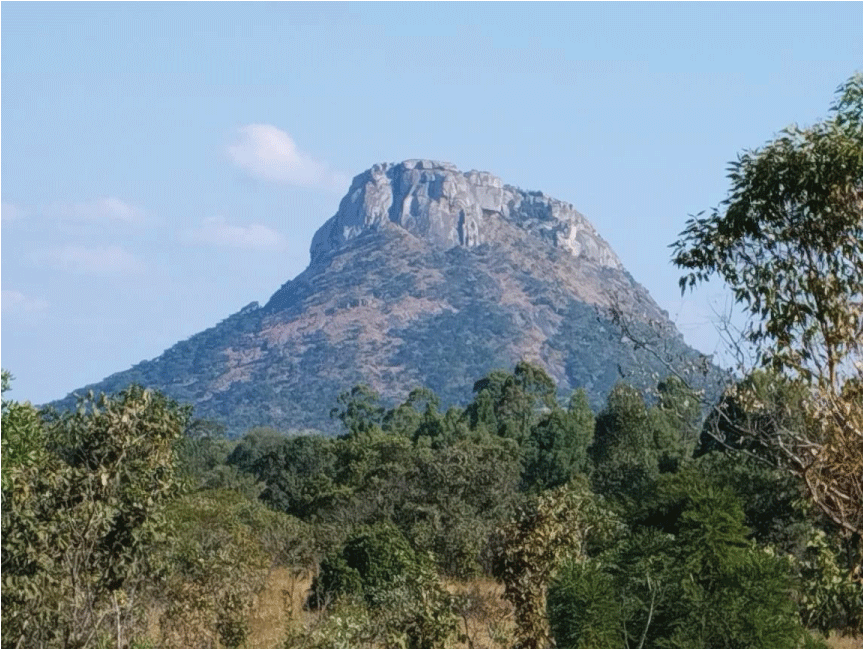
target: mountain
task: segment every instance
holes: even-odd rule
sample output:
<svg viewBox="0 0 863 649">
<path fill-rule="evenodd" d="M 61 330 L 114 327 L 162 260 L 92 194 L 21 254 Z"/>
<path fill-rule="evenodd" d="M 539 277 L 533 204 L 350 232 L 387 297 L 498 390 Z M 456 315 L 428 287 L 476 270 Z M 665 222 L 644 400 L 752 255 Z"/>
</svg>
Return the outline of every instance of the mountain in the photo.
<svg viewBox="0 0 863 649">
<path fill-rule="evenodd" d="M 506 185 L 488 172 L 461 172 L 451 164 L 415 159 L 396 164 L 378 164 L 356 177 L 337 211 L 313 236 L 309 268 L 279 288 L 264 306 L 254 302 L 213 327 L 176 344 L 154 360 L 145 361 L 81 390 L 113 392 L 135 382 L 160 389 L 177 400 L 194 404 L 196 416 L 220 420 L 235 434 L 260 424 L 286 430 L 312 428 L 327 432 L 339 430 L 328 415 L 340 392 L 366 382 L 392 403 L 419 385 L 433 388 L 445 405 L 469 402 L 473 383 L 494 368 L 511 369 L 521 358 L 546 368 L 564 394 L 583 386 L 597 408 L 613 385 L 622 379 L 640 387 L 652 387 L 669 372 L 659 359 L 631 342 L 612 321 L 615 308 L 637 329 L 658 336 L 668 359 L 699 360 L 645 289 L 634 280 L 588 220 L 568 203 Z M 59 405 L 71 405 L 72 394 Z"/>
</svg>

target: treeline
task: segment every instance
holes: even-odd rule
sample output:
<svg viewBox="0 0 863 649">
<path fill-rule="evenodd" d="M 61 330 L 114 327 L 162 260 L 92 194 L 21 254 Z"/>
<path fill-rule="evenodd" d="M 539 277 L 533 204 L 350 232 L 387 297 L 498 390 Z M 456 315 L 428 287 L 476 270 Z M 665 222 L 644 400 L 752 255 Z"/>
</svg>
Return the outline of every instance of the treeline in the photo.
<svg viewBox="0 0 863 649">
<path fill-rule="evenodd" d="M 73 413 L 38 412 L 28 404 L 3 401 L 3 647 L 245 647 L 254 598 L 275 565 L 316 574 L 304 606 L 319 613 L 317 626 L 288 625 L 283 647 L 446 647 L 467 641 L 457 622 L 471 603 L 446 591 L 442 580 L 492 578 L 502 583 L 514 613 L 507 644 L 520 647 L 587 647 L 776 648 L 821 646 L 812 633 L 863 629 L 863 593 L 853 579 L 855 541 L 807 505 L 798 481 L 772 461 L 769 450 L 748 447 L 729 432 L 764 412 L 764 402 L 753 411 L 729 396 L 704 423 L 700 399 L 675 377 L 662 381 L 649 399 L 625 383 L 617 385 L 596 415 L 581 390 L 559 404 L 555 384 L 542 369 L 520 362 L 512 372 L 495 371 L 475 383 L 472 403 L 442 412 L 432 391 L 417 388 L 397 408 L 385 409 L 373 392 L 361 385 L 342 395 L 332 413 L 345 428 L 341 437 L 286 436 L 272 429 L 252 429 L 239 440 L 229 441 L 215 423 L 192 419 L 190 410 L 140 388 L 85 402 Z M 786 419 L 804 417 L 780 379 L 763 374 L 758 383 Z M 729 435 L 716 441 L 720 422 Z"/>
</svg>

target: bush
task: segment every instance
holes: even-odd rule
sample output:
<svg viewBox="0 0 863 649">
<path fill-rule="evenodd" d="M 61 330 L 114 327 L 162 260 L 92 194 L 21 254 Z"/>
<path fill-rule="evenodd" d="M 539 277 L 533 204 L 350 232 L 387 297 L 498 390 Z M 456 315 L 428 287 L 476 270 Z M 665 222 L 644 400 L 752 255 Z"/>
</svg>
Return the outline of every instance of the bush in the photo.
<svg viewBox="0 0 863 649">
<path fill-rule="evenodd" d="M 455 630 L 456 622 L 449 596 L 440 585 L 428 560 L 416 554 L 398 529 L 388 524 L 360 529 L 349 538 L 338 552 L 331 554 L 322 562 L 320 575 L 313 584 L 310 605 L 320 607 L 332 603 L 336 604 L 335 616 L 341 620 L 342 613 L 360 603 L 369 620 L 350 625 L 357 638 L 383 636 L 384 643 L 400 645 L 413 649 L 431 649 L 442 646 Z M 350 615 L 355 622 L 362 616 Z"/>
<path fill-rule="evenodd" d="M 580 563 L 570 562 L 564 565 L 550 586 L 548 596 L 548 615 L 553 636 L 559 649 L 615 649 L 624 646 L 621 631 L 621 609 L 612 577 L 601 571 L 597 563 L 591 562 Z"/>
<path fill-rule="evenodd" d="M 311 605 L 317 607 L 344 596 L 360 597 L 369 605 L 373 605 L 378 594 L 388 589 L 399 575 L 418 575 L 421 570 L 420 562 L 405 538 L 397 528 L 387 524 L 362 528 L 349 537 L 341 549 L 325 558 L 321 565 L 320 576 L 313 582 Z"/>
</svg>

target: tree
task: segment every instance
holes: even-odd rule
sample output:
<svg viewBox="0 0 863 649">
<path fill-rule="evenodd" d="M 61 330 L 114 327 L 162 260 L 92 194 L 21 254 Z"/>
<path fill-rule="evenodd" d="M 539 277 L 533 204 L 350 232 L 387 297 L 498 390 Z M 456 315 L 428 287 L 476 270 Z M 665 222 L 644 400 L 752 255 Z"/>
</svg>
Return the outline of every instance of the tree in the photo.
<svg viewBox="0 0 863 649">
<path fill-rule="evenodd" d="M 277 441 L 273 438 L 273 443 L 244 450 L 245 439 L 235 450 L 228 462 L 237 461 L 265 485 L 260 498 L 273 508 L 304 519 L 325 517 L 339 498 L 347 494 L 336 484 L 337 460 L 334 440 L 317 436 L 282 437 Z"/>
<path fill-rule="evenodd" d="M 675 470 L 681 462 L 691 456 L 695 439 L 694 421 L 698 419 L 696 398 L 676 379 L 669 379 L 659 385 L 659 403 L 649 407 L 639 391 L 623 382 L 616 385 L 608 396 L 605 408 L 597 416 L 594 440 L 590 450 L 595 466 L 592 476 L 594 487 L 598 492 L 625 501 L 638 501 L 643 493 L 651 491 L 653 483 L 662 472 Z"/>
<path fill-rule="evenodd" d="M 123 646 L 137 620 L 136 594 L 159 572 L 149 551 L 164 528 L 163 506 L 178 493 L 175 448 L 185 428 L 188 411 L 159 394 L 133 386 L 114 397 L 85 397 L 75 412 L 62 413 L 37 412 L 28 404 L 3 403 L 3 486 L 2 495 L 3 647 L 87 647 L 112 636 L 116 646 Z"/>
<path fill-rule="evenodd" d="M 556 388 L 554 382 L 542 368 L 520 361 L 511 373 L 496 369 L 474 384 L 473 391 L 477 395 L 474 403 L 468 406 L 466 413 L 474 429 L 482 427 L 503 437 L 513 439 L 521 446 L 525 444 L 531 428 L 542 413 L 552 409 L 556 406 Z"/>
<path fill-rule="evenodd" d="M 741 506 L 735 495 L 725 487 L 703 482 L 698 474 L 667 474 L 660 482 L 660 500 L 666 501 L 664 515 L 628 529 L 606 553 L 584 562 L 565 564 L 552 584 L 548 595 L 550 623 L 559 647 L 567 649 L 671 647 L 681 649 L 782 649 L 805 646 L 809 635 L 803 628 L 791 591 L 790 566 L 786 560 L 755 546 L 748 540 Z"/>
<path fill-rule="evenodd" d="M 612 577 L 601 570 L 598 563 L 589 561 L 570 561 L 563 566 L 549 587 L 548 600 L 548 614 L 552 634 L 557 647 L 564 649 L 621 649 L 625 646 L 622 630 L 622 611 Z"/>
<path fill-rule="evenodd" d="M 465 440 L 431 453 L 417 454 L 412 471 L 405 476 L 408 489 L 396 509 L 394 519 L 418 551 L 431 551 L 435 556 L 439 570 L 448 575 L 463 578 L 479 572 L 481 559 L 490 534 L 497 523 L 511 514 L 519 497 L 518 488 L 521 467 L 518 450 L 511 440 L 488 436 L 476 441 Z"/>
<path fill-rule="evenodd" d="M 399 530 L 390 524 L 379 524 L 371 527 L 361 528 L 351 535 L 337 552 L 331 553 L 321 564 L 320 576 L 313 581 L 310 603 L 315 606 L 322 606 L 330 602 L 354 598 L 367 606 L 385 646 L 403 646 L 409 649 L 435 649 L 443 646 L 456 627 L 449 596 L 439 583 L 427 559 L 414 551 Z"/>
<path fill-rule="evenodd" d="M 381 427 L 385 414 L 385 409 L 380 403 L 380 395 L 367 385 L 361 384 L 356 386 L 349 392 L 342 392 L 337 399 L 337 406 L 331 409 L 330 416 L 340 420 L 346 429 L 346 436 L 355 436 L 367 432 L 376 427 Z"/>
<path fill-rule="evenodd" d="M 863 267 L 863 74 L 856 74 L 840 87 L 829 118 L 806 129 L 791 125 L 760 149 L 745 152 L 729 165 L 730 195 L 717 207 L 690 219 L 674 247 L 673 263 L 688 271 L 679 281 L 683 291 L 717 275 L 724 280 L 750 319 L 741 342 L 750 346 L 756 365 L 767 367 L 802 385 L 807 391 L 806 408 L 815 426 L 781 430 L 778 434 L 764 435 L 758 430 L 741 432 L 758 438 L 804 481 L 812 499 L 833 521 L 850 532 L 863 533 Z"/>
<path fill-rule="evenodd" d="M 576 479 L 567 485 L 543 492 L 519 511 L 515 520 L 501 527 L 495 545 L 495 574 L 505 585 L 504 597 L 514 605 L 515 628 L 515 649 L 537 649 L 548 645 L 551 638 L 546 611 L 546 592 L 556 570 L 567 559 L 583 559 L 588 538 L 606 533 L 614 524 L 613 519 L 600 507 L 584 479 Z"/>
<path fill-rule="evenodd" d="M 587 466 L 587 450 L 593 438 L 595 417 L 588 403 L 586 393 L 580 389 L 573 393 L 568 410 L 556 407 L 548 413 L 531 429 L 527 444 L 523 481 L 524 487 L 544 489 L 556 487 L 566 483 L 577 474 L 586 472 Z"/>
</svg>

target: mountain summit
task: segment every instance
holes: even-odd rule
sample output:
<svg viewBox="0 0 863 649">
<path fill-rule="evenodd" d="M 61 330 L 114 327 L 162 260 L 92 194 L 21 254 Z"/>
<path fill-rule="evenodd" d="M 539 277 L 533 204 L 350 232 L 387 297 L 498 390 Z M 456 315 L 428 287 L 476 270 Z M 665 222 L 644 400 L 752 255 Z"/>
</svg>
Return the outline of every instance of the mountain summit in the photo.
<svg viewBox="0 0 863 649">
<path fill-rule="evenodd" d="M 500 179 L 486 172 L 471 171 L 463 174 L 453 164 L 423 160 L 410 160 L 397 164 L 378 164 L 355 178 L 337 213 L 319 229 L 312 241 L 311 258 L 313 263 L 367 230 L 393 224 L 439 248 L 448 249 L 458 245 L 470 248 L 502 239 L 501 224 L 512 225 L 586 260 L 618 269 L 622 266 L 609 247 L 598 235 L 591 224 L 569 204 L 545 196 L 540 192 L 524 192 L 515 187 L 504 185 Z"/>
<path fill-rule="evenodd" d="M 234 434 L 260 424 L 286 429 L 337 430 L 328 414 L 339 392 L 365 382 L 389 400 L 404 398 L 413 387 L 428 386 L 447 404 L 469 401 L 473 383 L 494 368 L 510 368 L 521 359 L 543 366 L 564 392 L 583 386 L 596 406 L 620 378 L 644 388 L 668 371 L 652 356 L 635 348 L 612 322 L 610 309 L 621 310 L 632 323 L 660 332 L 672 357 L 695 359 L 699 355 L 687 347 L 667 316 L 631 276 L 588 220 L 568 203 L 513 187 L 487 172 L 462 172 L 449 163 L 412 159 L 398 164 L 378 164 L 356 177 L 336 213 L 313 235 L 308 268 L 276 291 L 264 307 L 254 302 L 219 324 L 171 347 L 155 360 L 143 362 L 85 389 L 114 391 L 134 382 L 160 389 L 172 397 L 195 405 L 197 415 L 223 421 Z"/>
</svg>

